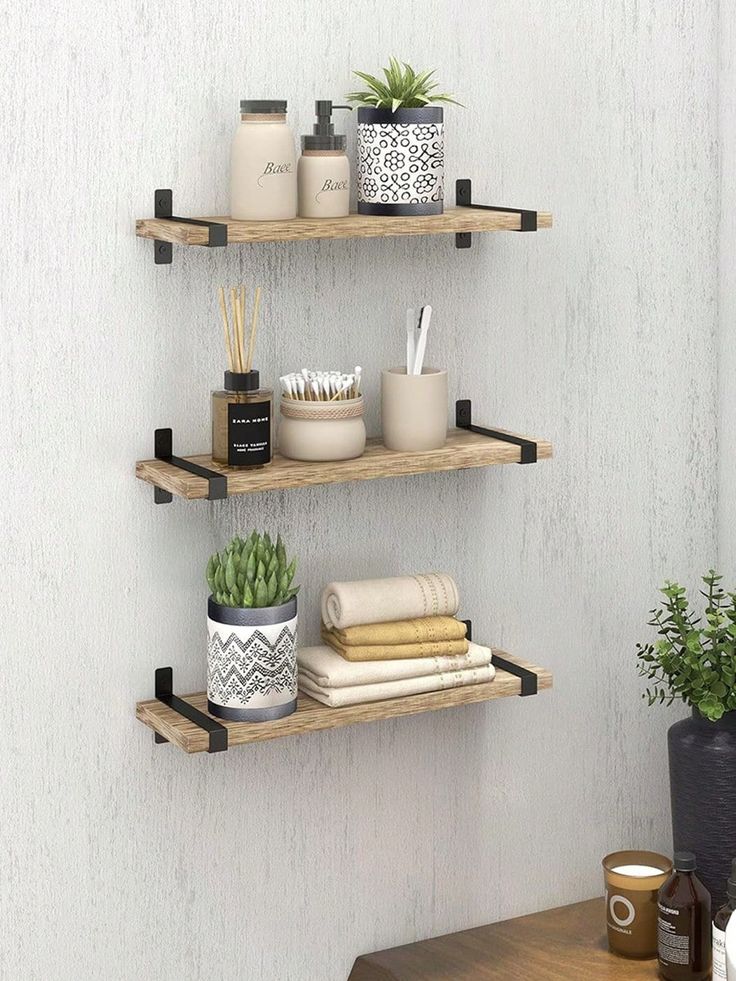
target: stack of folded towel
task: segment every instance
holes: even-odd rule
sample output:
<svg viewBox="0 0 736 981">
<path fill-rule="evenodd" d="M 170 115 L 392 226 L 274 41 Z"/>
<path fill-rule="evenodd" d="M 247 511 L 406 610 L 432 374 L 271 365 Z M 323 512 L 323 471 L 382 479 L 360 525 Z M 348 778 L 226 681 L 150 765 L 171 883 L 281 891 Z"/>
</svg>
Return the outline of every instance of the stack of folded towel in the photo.
<svg viewBox="0 0 736 981">
<path fill-rule="evenodd" d="M 441 690 L 452 687 L 491 681 L 494 675 L 491 650 L 467 641 L 465 624 L 455 618 L 459 605 L 457 586 L 451 576 L 433 573 L 407 577 L 328 584 L 322 595 L 322 636 L 326 646 L 303 648 L 298 653 L 299 687 L 313 698 L 329 706 L 337 707 Z"/>
</svg>

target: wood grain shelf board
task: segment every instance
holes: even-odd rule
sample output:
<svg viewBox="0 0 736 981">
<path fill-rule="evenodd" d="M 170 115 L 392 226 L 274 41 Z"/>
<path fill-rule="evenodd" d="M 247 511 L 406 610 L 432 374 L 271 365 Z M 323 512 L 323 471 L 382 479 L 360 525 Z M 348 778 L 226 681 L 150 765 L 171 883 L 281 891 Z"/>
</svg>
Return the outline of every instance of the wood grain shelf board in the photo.
<svg viewBox="0 0 736 981">
<path fill-rule="evenodd" d="M 567 906 L 359 956 L 347 981 L 656 981 L 659 977 L 656 958 L 642 961 L 622 958 L 607 950 L 605 900 L 600 898 Z"/>
<path fill-rule="evenodd" d="M 329 708 L 299 691 L 297 711 L 284 719 L 264 723 L 238 723 L 215 719 L 228 729 L 228 747 L 361 723 L 417 714 L 457 706 L 518 695 L 521 689 L 520 679 L 498 668 L 495 677 L 491 682 L 342 708 Z M 209 737 L 206 732 L 158 700 L 154 699 L 136 703 L 136 717 L 152 730 L 190 754 L 208 750 Z M 552 687 L 552 673 L 498 650 L 497 655 L 538 673 L 538 687 L 540 691 Z M 180 697 L 203 712 L 207 713 L 207 699 L 205 691 Z"/>
<path fill-rule="evenodd" d="M 186 457 L 197 464 L 227 476 L 229 496 L 273 490 L 401 476 L 439 471 L 451 471 L 520 462 L 520 446 L 460 429 L 451 429 L 443 449 L 411 453 L 396 452 L 386 449 L 378 438 L 368 440 L 364 455 L 354 460 L 319 463 L 310 463 L 288 460 L 276 454 L 270 466 L 254 470 L 236 470 L 215 462 L 209 455 Z M 159 459 L 138 461 L 136 465 L 136 477 L 188 500 L 207 499 L 208 481 Z M 550 442 L 537 440 L 538 460 L 552 458 L 552 446 Z"/>
<path fill-rule="evenodd" d="M 227 224 L 228 244 L 329 239 L 338 239 L 450 234 L 461 232 L 519 231 L 521 215 L 511 212 L 486 211 L 470 208 L 447 208 L 442 215 L 402 217 L 371 216 L 352 214 L 347 217 L 330 219 L 310 219 L 300 218 L 276 221 L 239 221 L 226 216 L 197 218 L 201 220 Z M 208 228 L 203 226 L 190 225 L 159 218 L 136 219 L 136 236 L 183 245 L 206 245 L 208 240 Z M 552 228 L 552 214 L 545 212 L 538 212 L 538 229 Z"/>
</svg>

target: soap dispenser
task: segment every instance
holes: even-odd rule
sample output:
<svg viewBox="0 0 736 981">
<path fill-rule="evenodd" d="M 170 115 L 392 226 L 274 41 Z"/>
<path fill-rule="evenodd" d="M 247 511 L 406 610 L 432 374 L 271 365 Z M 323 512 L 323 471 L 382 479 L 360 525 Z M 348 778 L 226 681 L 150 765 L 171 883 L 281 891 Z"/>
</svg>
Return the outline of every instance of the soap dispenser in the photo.
<svg viewBox="0 0 736 981">
<path fill-rule="evenodd" d="M 302 154 L 299 160 L 297 171 L 299 215 L 305 218 L 327 218 L 344 217 L 349 214 L 350 177 L 349 161 L 345 152 L 346 136 L 335 134 L 331 117 L 334 109 L 350 109 L 350 106 L 334 106 L 331 100 L 317 100 L 315 104 L 316 122 L 313 127 L 313 133 L 302 136 Z"/>
</svg>

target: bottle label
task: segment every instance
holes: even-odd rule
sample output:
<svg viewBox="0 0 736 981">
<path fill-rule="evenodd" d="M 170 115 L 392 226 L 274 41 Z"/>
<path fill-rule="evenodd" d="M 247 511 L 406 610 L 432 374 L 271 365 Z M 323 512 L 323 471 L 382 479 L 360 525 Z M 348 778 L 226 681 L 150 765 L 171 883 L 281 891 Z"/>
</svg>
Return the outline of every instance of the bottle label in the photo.
<svg viewBox="0 0 736 981">
<path fill-rule="evenodd" d="M 693 908 L 687 907 L 678 909 L 667 906 L 660 901 L 658 905 L 658 947 L 659 961 L 662 966 L 690 965 L 694 955 L 691 947 Z"/>
<path fill-rule="evenodd" d="M 229 403 L 228 408 L 228 465 L 244 467 L 264 465 L 271 461 L 271 422 L 270 403 L 265 401 L 256 403 Z"/>
<path fill-rule="evenodd" d="M 727 981 L 726 954 L 726 933 L 714 925 L 712 930 L 713 944 L 713 954 L 712 975 L 713 981 Z"/>
</svg>

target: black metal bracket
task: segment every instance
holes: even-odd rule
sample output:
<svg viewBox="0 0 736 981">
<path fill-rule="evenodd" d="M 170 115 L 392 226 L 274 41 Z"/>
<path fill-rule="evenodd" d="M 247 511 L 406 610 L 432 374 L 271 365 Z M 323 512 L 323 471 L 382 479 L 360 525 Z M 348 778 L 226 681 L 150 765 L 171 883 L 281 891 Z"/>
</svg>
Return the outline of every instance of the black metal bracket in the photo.
<svg viewBox="0 0 736 981">
<path fill-rule="evenodd" d="M 472 404 L 470 399 L 456 400 L 456 428 L 464 429 L 492 438 L 520 446 L 520 458 L 517 462 L 521 464 L 537 463 L 537 442 L 518 436 L 477 426 L 472 423 Z"/>
<path fill-rule="evenodd" d="M 228 750 L 228 732 L 227 728 L 179 697 L 173 694 L 173 672 L 171 667 L 165 667 L 155 670 L 155 697 L 170 708 L 209 733 L 209 741 L 208 752 L 213 753 Z M 166 738 L 155 732 L 155 743 L 162 743 L 169 742 Z"/>
<path fill-rule="evenodd" d="M 511 213 L 520 215 L 520 228 L 513 230 L 523 232 L 538 231 L 538 212 L 530 210 L 476 204 L 472 202 L 472 183 L 470 179 L 457 179 L 456 184 L 456 206 L 476 209 Z M 455 239 L 456 249 L 471 248 L 472 242 L 472 232 L 457 232 Z"/>
<path fill-rule="evenodd" d="M 208 480 L 208 500 L 215 500 L 225 499 L 228 495 L 226 476 L 182 458 L 173 455 L 173 438 L 172 429 L 168 428 L 155 430 L 154 451 L 155 458 L 162 461 Z M 170 492 L 158 487 L 154 487 L 154 500 L 156 504 L 170 503 L 174 497 Z"/>
<path fill-rule="evenodd" d="M 155 193 L 154 218 L 192 225 L 208 227 L 208 240 L 206 244 L 209 247 L 219 247 L 226 246 L 228 241 L 227 224 L 206 221 L 199 219 L 186 218 L 173 215 L 173 197 L 171 189 L 156 189 Z M 158 240 L 154 240 L 154 258 L 155 264 L 168 264 L 172 262 L 173 252 L 172 243 Z"/>
<path fill-rule="evenodd" d="M 520 666 L 501 657 L 494 652 L 492 656 L 492 663 L 497 667 L 517 677 L 521 680 L 521 686 L 520 697 L 524 697 L 538 694 L 538 677 L 535 672 Z M 466 637 L 469 641 L 472 640 L 472 621 L 468 620 L 464 620 L 466 627 Z"/>
</svg>

